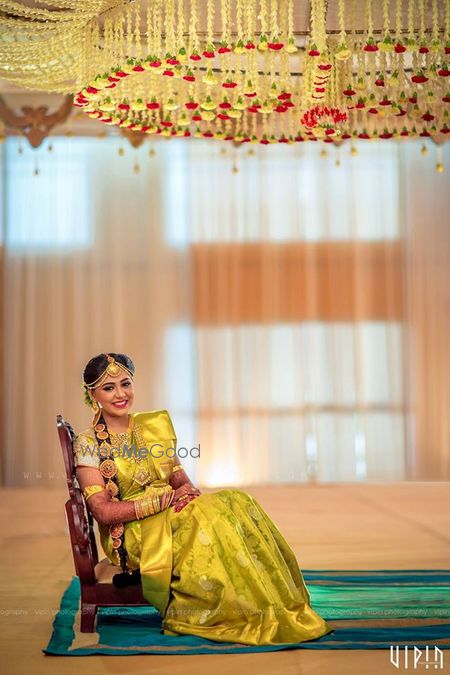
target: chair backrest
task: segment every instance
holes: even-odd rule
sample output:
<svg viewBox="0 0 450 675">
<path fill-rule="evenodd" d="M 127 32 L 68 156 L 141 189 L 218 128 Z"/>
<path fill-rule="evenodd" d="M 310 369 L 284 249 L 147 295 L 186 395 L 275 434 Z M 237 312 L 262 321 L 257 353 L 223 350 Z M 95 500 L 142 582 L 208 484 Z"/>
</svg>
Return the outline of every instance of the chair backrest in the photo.
<svg viewBox="0 0 450 675">
<path fill-rule="evenodd" d="M 57 415 L 57 427 L 65 466 L 69 498 L 65 505 L 65 508 L 69 530 L 76 573 L 77 573 L 82 583 L 95 584 L 95 566 L 98 562 L 98 554 L 92 517 L 91 513 L 87 510 L 83 496 L 77 480 L 73 454 L 73 444 L 75 437 L 74 431 L 69 423 L 65 421 L 61 415 Z"/>
</svg>

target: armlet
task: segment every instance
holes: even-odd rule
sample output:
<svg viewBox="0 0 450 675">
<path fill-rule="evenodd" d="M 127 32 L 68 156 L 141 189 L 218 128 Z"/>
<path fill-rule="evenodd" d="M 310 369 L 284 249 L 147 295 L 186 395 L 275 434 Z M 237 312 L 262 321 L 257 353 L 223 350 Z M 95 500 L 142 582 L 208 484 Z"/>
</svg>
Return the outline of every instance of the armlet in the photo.
<svg viewBox="0 0 450 675">
<path fill-rule="evenodd" d="M 83 495 L 86 501 L 93 495 L 97 493 L 102 492 L 105 490 L 104 486 L 96 485 L 91 485 L 86 487 L 83 491 Z"/>
</svg>

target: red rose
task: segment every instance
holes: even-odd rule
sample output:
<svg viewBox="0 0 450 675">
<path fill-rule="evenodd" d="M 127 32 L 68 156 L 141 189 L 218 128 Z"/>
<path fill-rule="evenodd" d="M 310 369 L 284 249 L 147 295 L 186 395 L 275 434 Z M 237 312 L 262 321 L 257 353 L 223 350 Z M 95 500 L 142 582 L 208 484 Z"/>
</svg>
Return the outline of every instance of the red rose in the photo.
<svg viewBox="0 0 450 675">
<path fill-rule="evenodd" d="M 381 134 L 379 134 L 379 138 L 386 139 L 387 139 L 391 138 L 393 134 L 389 132 L 385 129 L 383 133 Z"/>
<path fill-rule="evenodd" d="M 204 131 L 202 135 L 207 138 L 209 138 L 213 137 L 213 133 L 210 131 Z"/>
<path fill-rule="evenodd" d="M 352 89 L 351 88 L 344 90 L 343 93 L 346 96 L 351 96 L 355 95 L 355 91 Z"/>
<path fill-rule="evenodd" d="M 153 67 L 157 68 L 161 66 L 161 61 L 156 59 L 150 62 L 150 66 Z"/>
<path fill-rule="evenodd" d="M 421 46 L 419 49 L 419 53 L 425 54 L 429 52 L 429 51 L 428 47 L 424 46 Z"/>
<path fill-rule="evenodd" d="M 227 120 L 231 119 L 228 114 L 222 113 L 218 113 L 217 117 L 223 120 Z"/>
<path fill-rule="evenodd" d="M 445 134 L 450 133 L 450 128 L 446 125 L 448 124 L 444 124 L 444 125 L 440 130 L 441 133 Z"/>
<path fill-rule="evenodd" d="M 147 103 L 147 108 L 150 110 L 155 110 L 160 108 L 160 104 L 158 102 L 154 101 Z"/>
<path fill-rule="evenodd" d="M 384 82 L 384 78 L 382 77 L 380 77 L 375 80 L 375 85 L 382 87 L 384 87 L 385 83 Z"/>
<path fill-rule="evenodd" d="M 448 68 L 444 67 L 438 71 L 438 73 L 439 75 L 445 77 L 450 75 L 450 71 Z"/>
<path fill-rule="evenodd" d="M 311 57 L 315 57 L 320 55 L 320 52 L 316 49 L 311 49 L 308 53 L 309 56 Z"/>
<path fill-rule="evenodd" d="M 331 69 L 332 67 L 332 65 L 330 64 L 319 64 L 318 67 L 320 70 L 327 71 Z"/>
<path fill-rule="evenodd" d="M 136 72 L 143 72 L 145 70 L 141 65 L 137 65 L 133 67 L 132 70 Z"/>
<path fill-rule="evenodd" d="M 447 93 L 443 98 L 442 96 L 442 101 L 448 103 L 450 103 L 450 93 Z"/>
<path fill-rule="evenodd" d="M 255 49 L 255 47 L 254 43 L 253 43 L 249 41 L 245 46 L 246 49 L 248 50 Z"/>
<path fill-rule="evenodd" d="M 290 99 L 292 94 L 289 92 L 282 92 L 278 97 L 279 100 L 285 101 L 289 99 Z"/>
<path fill-rule="evenodd" d="M 420 73 L 417 74 L 412 76 L 411 78 L 412 82 L 417 83 L 424 83 L 428 81 L 428 78 L 424 75 Z"/>
<path fill-rule="evenodd" d="M 195 121 L 201 121 L 202 119 L 201 115 L 197 114 L 195 114 L 192 116 L 192 120 Z"/>
<path fill-rule="evenodd" d="M 233 88 L 237 86 L 237 82 L 227 81 L 221 84 L 225 88 Z"/>
<path fill-rule="evenodd" d="M 400 134 L 400 136 L 407 137 L 405 136 L 409 136 L 409 134 L 408 130 L 404 129 Z"/>
<path fill-rule="evenodd" d="M 391 100 L 390 100 L 387 98 L 383 98 L 379 103 L 379 105 L 385 106 L 390 105 L 392 104 Z"/>
<path fill-rule="evenodd" d="M 98 89 L 94 87 L 89 86 L 86 90 L 88 94 L 94 94 L 98 93 Z"/>
<path fill-rule="evenodd" d="M 276 111 L 274 112 L 281 113 L 286 112 L 288 110 L 287 106 L 282 105 L 278 105 L 274 110 Z"/>
<path fill-rule="evenodd" d="M 327 128 L 325 132 L 326 135 L 333 135 L 335 132 L 336 131 L 332 128 Z"/>
<path fill-rule="evenodd" d="M 121 70 L 119 70 L 115 72 L 115 75 L 119 78 L 124 78 L 128 76 L 128 73 L 125 72 Z"/>
<path fill-rule="evenodd" d="M 120 103 L 118 106 L 119 109 L 124 110 L 128 110 L 130 109 L 130 105 L 125 103 Z"/>
<path fill-rule="evenodd" d="M 231 108 L 231 104 L 229 102 L 225 101 L 224 101 L 220 103 L 219 106 L 222 109 L 227 109 Z"/>
<path fill-rule="evenodd" d="M 402 44 L 399 42 L 398 41 L 395 45 L 394 49 L 396 53 L 402 53 L 406 51 L 406 47 Z"/>
<path fill-rule="evenodd" d="M 213 51 L 203 51 L 203 56 L 206 58 L 214 58 L 215 56 L 215 52 Z"/>
<path fill-rule="evenodd" d="M 184 75 L 182 79 L 186 80 L 184 81 L 194 82 L 195 80 L 195 76 L 193 75 Z"/>
<path fill-rule="evenodd" d="M 318 93 L 322 93 L 326 91 L 326 88 L 322 87 L 315 87 L 315 91 Z"/>
<path fill-rule="evenodd" d="M 246 93 L 245 96 L 249 98 L 254 97 L 256 96 L 256 92 L 251 92 L 253 93 Z"/>
<path fill-rule="evenodd" d="M 190 102 L 185 103 L 185 107 L 190 110 L 195 110 L 198 106 L 199 105 L 198 103 L 193 101 L 188 101 Z"/>
<path fill-rule="evenodd" d="M 368 139 L 370 138 L 369 134 L 366 133 L 368 132 L 362 132 L 358 134 L 358 137 L 361 139 Z"/>
<path fill-rule="evenodd" d="M 425 121 L 431 121 L 434 119 L 434 115 L 432 115 L 428 110 L 423 116 L 422 114 L 422 119 Z"/>
<path fill-rule="evenodd" d="M 277 142 L 282 143 L 288 143 L 288 139 L 284 137 L 281 138 L 277 140 L 279 141 Z"/>
<path fill-rule="evenodd" d="M 115 77 L 111 76 L 109 76 L 108 79 L 109 82 L 115 83 L 121 80 L 120 79 L 120 78 Z"/>
<path fill-rule="evenodd" d="M 171 65 L 180 65 L 180 62 L 175 58 L 167 58 L 165 62 Z"/>
<path fill-rule="evenodd" d="M 219 54 L 229 53 L 231 50 L 230 48 L 226 46 L 223 46 L 219 48 L 218 51 Z"/>
<path fill-rule="evenodd" d="M 368 113 L 374 114 L 378 114 L 378 110 L 375 108 L 372 107 L 368 109 Z"/>
<path fill-rule="evenodd" d="M 409 98 L 409 102 L 412 104 L 416 104 L 417 102 L 417 96 L 415 95 Z"/>
<path fill-rule="evenodd" d="M 194 52 L 194 53 L 190 55 L 190 59 L 194 61 L 198 61 L 201 60 L 201 56 L 198 53 Z"/>
<path fill-rule="evenodd" d="M 261 138 L 260 143 L 265 145 L 269 144 L 269 140 L 267 139 L 262 139 Z"/>
<path fill-rule="evenodd" d="M 420 137 L 429 137 L 430 135 L 430 133 L 424 129 L 420 134 Z"/>
<path fill-rule="evenodd" d="M 161 121 L 161 125 L 165 127 L 172 127 L 173 125 L 173 123 L 171 121 L 167 120 L 163 121 Z"/>
<path fill-rule="evenodd" d="M 164 70 L 163 73 L 164 76 L 173 77 L 174 74 L 172 70 L 166 69 L 168 70 Z"/>
<path fill-rule="evenodd" d="M 268 48 L 274 50 L 279 50 L 283 48 L 284 44 L 285 43 L 277 42 L 269 42 L 268 44 Z"/>
<path fill-rule="evenodd" d="M 374 52 L 378 51 L 378 48 L 376 44 L 372 43 L 367 43 L 364 47 L 364 51 L 369 52 Z"/>
</svg>

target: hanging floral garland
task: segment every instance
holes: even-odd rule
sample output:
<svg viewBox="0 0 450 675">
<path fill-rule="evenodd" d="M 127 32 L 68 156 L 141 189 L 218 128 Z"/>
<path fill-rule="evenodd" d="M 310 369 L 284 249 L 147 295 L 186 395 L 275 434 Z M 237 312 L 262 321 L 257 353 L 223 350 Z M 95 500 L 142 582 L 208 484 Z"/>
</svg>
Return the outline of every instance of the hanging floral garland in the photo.
<svg viewBox="0 0 450 675">
<path fill-rule="evenodd" d="M 4 4 L 12 10 L 0 15 L 0 30 L 14 37 L 0 44 L 0 74 L 16 83 L 75 93 L 75 106 L 104 124 L 161 136 L 189 136 L 266 144 L 337 138 L 386 138 L 445 134 L 449 133 L 450 73 L 450 1 L 424 0 L 338 0 L 336 4 L 340 32 L 327 34 L 327 9 L 331 5 L 325 0 L 311 0 L 311 30 L 306 42 L 295 35 L 293 0 L 161 0 L 128 2 L 123 0 L 49 0 L 45 9 L 33 9 L 9 0 Z"/>
</svg>

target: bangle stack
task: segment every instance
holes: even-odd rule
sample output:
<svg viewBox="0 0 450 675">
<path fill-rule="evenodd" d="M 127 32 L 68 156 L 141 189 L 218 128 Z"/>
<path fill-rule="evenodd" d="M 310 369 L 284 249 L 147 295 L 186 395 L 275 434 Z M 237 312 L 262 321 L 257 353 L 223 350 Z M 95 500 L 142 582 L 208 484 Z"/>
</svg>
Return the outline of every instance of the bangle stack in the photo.
<svg viewBox="0 0 450 675">
<path fill-rule="evenodd" d="M 171 493 L 173 499 L 173 491 L 171 486 L 166 485 L 163 490 L 160 486 L 153 488 L 150 486 L 146 488 L 143 497 L 134 501 L 136 519 L 139 520 L 149 516 L 161 512 L 161 495 L 167 492 Z M 170 505 L 171 501 L 170 499 L 166 507 Z"/>
</svg>

